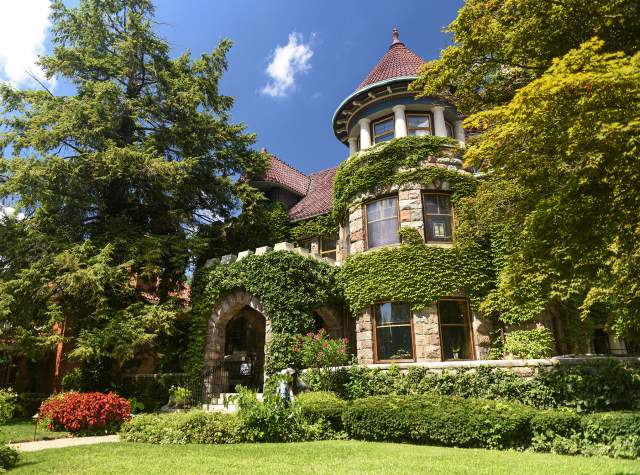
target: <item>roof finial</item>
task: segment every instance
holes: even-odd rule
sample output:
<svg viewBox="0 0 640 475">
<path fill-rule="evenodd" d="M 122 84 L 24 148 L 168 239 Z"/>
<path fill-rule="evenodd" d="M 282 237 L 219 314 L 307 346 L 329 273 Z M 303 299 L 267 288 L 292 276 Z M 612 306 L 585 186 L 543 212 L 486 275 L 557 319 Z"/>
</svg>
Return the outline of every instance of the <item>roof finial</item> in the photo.
<svg viewBox="0 0 640 475">
<path fill-rule="evenodd" d="M 394 27 L 392 31 L 392 45 L 399 43 L 400 43 L 398 31 L 397 27 Z"/>
</svg>

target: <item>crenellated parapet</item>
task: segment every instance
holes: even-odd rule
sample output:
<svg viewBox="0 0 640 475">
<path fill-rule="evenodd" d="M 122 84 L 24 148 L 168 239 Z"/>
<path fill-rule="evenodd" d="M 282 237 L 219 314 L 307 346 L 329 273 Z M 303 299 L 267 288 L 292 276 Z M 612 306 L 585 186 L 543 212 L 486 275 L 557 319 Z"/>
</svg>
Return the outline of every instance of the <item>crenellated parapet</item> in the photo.
<svg viewBox="0 0 640 475">
<path fill-rule="evenodd" d="M 241 260 L 251 255 L 263 255 L 272 252 L 290 252 L 298 254 L 302 256 L 313 258 L 317 260 L 325 262 L 333 266 L 339 265 L 335 260 L 322 256 L 318 253 L 310 252 L 303 248 L 288 242 L 275 243 L 274 247 L 268 246 L 259 247 L 254 250 L 248 250 L 242 251 L 236 254 L 228 254 L 218 258 L 212 258 L 207 260 L 204 266 L 206 268 L 217 264 L 228 265 Z"/>
</svg>

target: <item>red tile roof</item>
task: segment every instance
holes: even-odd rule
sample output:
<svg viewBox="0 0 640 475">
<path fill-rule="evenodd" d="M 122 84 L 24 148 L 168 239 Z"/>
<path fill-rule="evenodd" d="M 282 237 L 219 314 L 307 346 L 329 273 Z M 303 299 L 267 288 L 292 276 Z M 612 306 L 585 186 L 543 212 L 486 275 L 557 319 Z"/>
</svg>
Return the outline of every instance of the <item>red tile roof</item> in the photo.
<svg viewBox="0 0 640 475">
<path fill-rule="evenodd" d="M 337 168 L 336 166 L 325 170 L 313 173 L 309 175 L 310 183 L 306 196 L 289 210 L 289 216 L 292 221 L 297 221 L 319 215 L 325 214 L 331 211 L 332 206 L 333 181 Z"/>
<path fill-rule="evenodd" d="M 426 61 L 406 47 L 403 43 L 399 41 L 397 31 L 394 27 L 393 36 L 393 41 L 388 51 L 355 90 L 357 91 L 375 83 L 395 78 L 409 76 L 417 76 L 418 70 Z"/>
<path fill-rule="evenodd" d="M 310 178 L 303 173 L 297 170 L 274 156 L 271 156 L 271 165 L 264 175 L 258 178 L 257 181 L 262 181 L 279 184 L 302 196 L 306 196 L 310 183 Z"/>
</svg>

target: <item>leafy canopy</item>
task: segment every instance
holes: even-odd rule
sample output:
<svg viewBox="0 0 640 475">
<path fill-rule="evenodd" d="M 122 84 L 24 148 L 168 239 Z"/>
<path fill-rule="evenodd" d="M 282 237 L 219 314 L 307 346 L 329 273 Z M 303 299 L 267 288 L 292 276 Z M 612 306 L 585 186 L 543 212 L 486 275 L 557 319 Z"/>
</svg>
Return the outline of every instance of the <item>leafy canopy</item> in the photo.
<svg viewBox="0 0 640 475">
<path fill-rule="evenodd" d="M 487 303 L 488 310 L 500 310 L 518 300 L 543 306 L 551 302 L 578 301 L 583 317 L 604 309 L 610 325 L 618 334 L 632 338 L 640 333 L 640 225 L 638 185 L 640 181 L 640 53 L 630 56 L 622 52 L 606 53 L 603 40 L 593 39 L 555 61 L 545 74 L 519 90 L 508 104 L 470 116 L 465 124 L 484 130 L 480 141 L 468 150 L 465 160 L 491 172 L 490 178 L 480 185 L 475 199 L 475 220 L 468 220 L 467 233 L 491 236 L 502 246 L 503 257 L 497 292 Z M 512 315 L 512 320 L 527 319 L 533 315 Z"/>
<path fill-rule="evenodd" d="M 454 44 L 443 50 L 439 59 L 429 62 L 422 67 L 420 79 L 412 86 L 426 95 L 443 95 L 453 100 L 462 111 L 469 113 L 508 102 L 521 87 L 544 74 L 553 61 L 594 36 L 598 36 L 604 41 L 603 52 L 621 51 L 631 53 L 637 51 L 640 40 L 640 4 L 634 0 L 557 0 L 551 1 L 529 0 L 466 0 L 457 17 L 445 30 L 453 35 Z"/>
<path fill-rule="evenodd" d="M 256 138 L 244 132 L 244 125 L 228 122 L 233 99 L 219 93 L 219 81 L 226 68 L 230 41 L 224 39 L 210 52 L 193 59 L 189 51 L 172 59 L 167 42 L 154 33 L 153 6 L 149 0 L 82 0 L 76 8 L 68 8 L 60 1 L 52 2 L 52 54 L 39 59 L 46 76 L 64 79 L 75 88 L 75 95 L 59 96 L 45 89 L 17 90 L 6 84 L 0 85 L 0 176 L 0 197 L 23 213 L 5 217 L 0 224 L 0 318 L 9 324 L 2 333 L 25 344 L 19 348 L 26 352 L 46 346 L 53 326 L 65 320 L 77 337 L 75 355 L 85 359 L 104 356 L 121 363 L 132 357 L 136 350 L 150 346 L 158 334 L 169 332 L 182 303 L 179 298 L 192 247 L 197 246 L 199 231 L 232 215 L 238 204 L 238 196 L 252 194 L 246 184 L 238 184 L 234 177 L 264 169 L 265 159 L 250 148 Z"/>
</svg>

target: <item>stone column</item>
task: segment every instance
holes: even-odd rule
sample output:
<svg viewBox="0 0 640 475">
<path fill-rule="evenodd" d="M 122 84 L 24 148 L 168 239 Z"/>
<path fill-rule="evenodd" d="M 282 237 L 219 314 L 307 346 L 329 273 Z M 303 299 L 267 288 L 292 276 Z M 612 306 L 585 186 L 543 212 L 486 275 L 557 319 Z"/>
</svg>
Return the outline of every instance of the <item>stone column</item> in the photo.
<svg viewBox="0 0 640 475">
<path fill-rule="evenodd" d="M 434 119 L 434 136 L 440 136 L 445 137 L 447 136 L 446 125 L 445 126 L 444 112 L 445 106 L 432 106 L 431 109 Z"/>
<path fill-rule="evenodd" d="M 349 147 L 349 156 L 351 156 L 357 152 L 357 137 L 349 137 L 348 141 Z"/>
<path fill-rule="evenodd" d="M 465 132 L 463 126 L 463 120 L 459 120 L 454 122 L 454 134 L 456 139 L 460 144 L 461 145 L 465 146 Z"/>
<path fill-rule="evenodd" d="M 371 146 L 370 123 L 370 119 L 364 118 L 359 120 L 360 130 L 360 149 L 363 150 L 367 149 Z"/>
<path fill-rule="evenodd" d="M 407 128 L 405 114 L 406 105 L 397 105 L 392 108 L 395 118 L 395 138 L 403 137 L 407 137 Z"/>
</svg>

